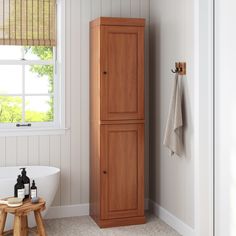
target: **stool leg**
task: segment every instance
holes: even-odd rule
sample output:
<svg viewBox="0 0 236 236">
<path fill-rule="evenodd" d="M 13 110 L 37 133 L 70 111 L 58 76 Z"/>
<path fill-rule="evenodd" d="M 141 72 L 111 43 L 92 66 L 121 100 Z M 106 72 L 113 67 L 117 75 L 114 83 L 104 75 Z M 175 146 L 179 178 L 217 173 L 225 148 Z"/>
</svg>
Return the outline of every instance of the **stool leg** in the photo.
<svg viewBox="0 0 236 236">
<path fill-rule="evenodd" d="M 6 219 L 7 217 L 7 213 L 6 213 L 2 211 L 0 213 L 0 236 L 2 236 L 4 231 Z"/>
<path fill-rule="evenodd" d="M 36 211 L 34 211 L 35 218 L 37 226 L 38 231 L 38 235 L 41 236 L 45 236 L 47 235 L 45 230 L 41 214 L 40 210 Z"/>
<path fill-rule="evenodd" d="M 21 231 L 22 234 L 20 235 L 24 236 L 28 236 L 28 221 L 27 216 L 22 216 L 21 222 L 22 220 L 21 224 L 22 222 L 22 231 L 21 229 L 22 233 Z"/>
<path fill-rule="evenodd" d="M 14 220 L 14 228 L 13 235 L 16 236 L 21 236 L 21 216 L 19 216 L 15 215 Z"/>
</svg>

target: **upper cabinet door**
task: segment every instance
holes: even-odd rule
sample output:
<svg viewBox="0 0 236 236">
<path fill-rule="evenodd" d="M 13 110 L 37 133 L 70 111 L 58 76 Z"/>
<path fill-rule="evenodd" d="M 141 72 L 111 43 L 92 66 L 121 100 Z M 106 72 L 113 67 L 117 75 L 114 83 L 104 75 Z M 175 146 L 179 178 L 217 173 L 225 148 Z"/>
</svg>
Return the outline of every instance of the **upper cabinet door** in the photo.
<svg viewBox="0 0 236 236">
<path fill-rule="evenodd" d="M 144 27 L 118 26 L 102 26 L 101 29 L 101 120 L 121 120 L 144 119 Z"/>
</svg>

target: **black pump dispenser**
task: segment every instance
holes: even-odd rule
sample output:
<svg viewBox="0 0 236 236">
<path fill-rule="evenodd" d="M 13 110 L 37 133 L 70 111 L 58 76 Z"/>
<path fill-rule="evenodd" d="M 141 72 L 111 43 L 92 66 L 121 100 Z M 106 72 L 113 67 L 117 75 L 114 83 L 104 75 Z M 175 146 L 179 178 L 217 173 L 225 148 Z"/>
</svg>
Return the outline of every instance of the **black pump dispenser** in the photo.
<svg viewBox="0 0 236 236">
<path fill-rule="evenodd" d="M 30 179 L 27 177 L 26 172 L 26 168 L 20 168 L 21 171 L 22 169 L 21 175 L 22 173 L 22 178 L 25 190 L 25 198 L 29 198 L 30 192 Z"/>
<path fill-rule="evenodd" d="M 26 175 L 26 168 L 20 168 L 20 170 L 22 170 L 21 174 L 22 172 L 22 176 L 23 174 Z"/>
<path fill-rule="evenodd" d="M 22 178 L 20 175 L 18 175 L 17 182 L 14 189 L 14 197 L 20 198 L 24 199 L 25 197 L 25 190 Z"/>
<path fill-rule="evenodd" d="M 31 198 L 37 198 L 37 188 L 35 184 L 35 181 L 33 180 L 31 188 Z"/>
</svg>

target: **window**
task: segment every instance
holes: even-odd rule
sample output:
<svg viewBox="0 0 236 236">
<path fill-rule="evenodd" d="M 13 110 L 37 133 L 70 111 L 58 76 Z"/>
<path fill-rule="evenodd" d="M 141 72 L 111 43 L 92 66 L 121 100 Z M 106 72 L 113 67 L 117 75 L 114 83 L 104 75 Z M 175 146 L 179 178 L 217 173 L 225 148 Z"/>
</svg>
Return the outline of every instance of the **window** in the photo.
<svg viewBox="0 0 236 236">
<path fill-rule="evenodd" d="M 27 0 L 17 1 L 5 0 L 0 2 L 0 130 L 4 128 L 18 130 L 26 130 L 42 128 L 63 128 L 63 109 L 62 105 L 63 101 L 62 82 L 63 77 L 62 48 L 63 39 L 56 37 L 56 31 L 61 34 L 63 31 L 61 23 L 64 17 L 62 14 L 62 5 L 57 8 L 55 0 Z"/>
<path fill-rule="evenodd" d="M 53 47 L 37 46 L 0 46 L 0 123 L 12 123 L 18 127 L 32 125 L 36 122 L 44 122 L 45 123 L 54 122 L 55 118 L 54 109 L 55 101 L 54 97 L 55 79 L 56 78 L 55 71 L 55 51 Z"/>
</svg>

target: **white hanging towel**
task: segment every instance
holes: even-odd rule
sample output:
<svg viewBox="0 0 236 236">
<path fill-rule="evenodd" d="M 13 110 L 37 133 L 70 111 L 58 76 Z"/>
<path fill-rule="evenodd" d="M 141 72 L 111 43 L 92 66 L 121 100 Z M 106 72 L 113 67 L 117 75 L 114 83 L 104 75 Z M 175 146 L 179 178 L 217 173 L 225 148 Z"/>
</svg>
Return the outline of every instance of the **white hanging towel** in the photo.
<svg viewBox="0 0 236 236">
<path fill-rule="evenodd" d="M 176 74 L 176 76 L 174 80 L 173 90 L 172 91 L 169 112 L 165 131 L 163 144 L 170 149 L 171 153 L 171 155 L 176 154 L 179 156 L 182 156 L 183 152 L 182 127 L 183 128 L 182 112 L 182 108 L 181 104 L 182 96 L 180 85 L 180 79 L 178 74 Z"/>
</svg>

